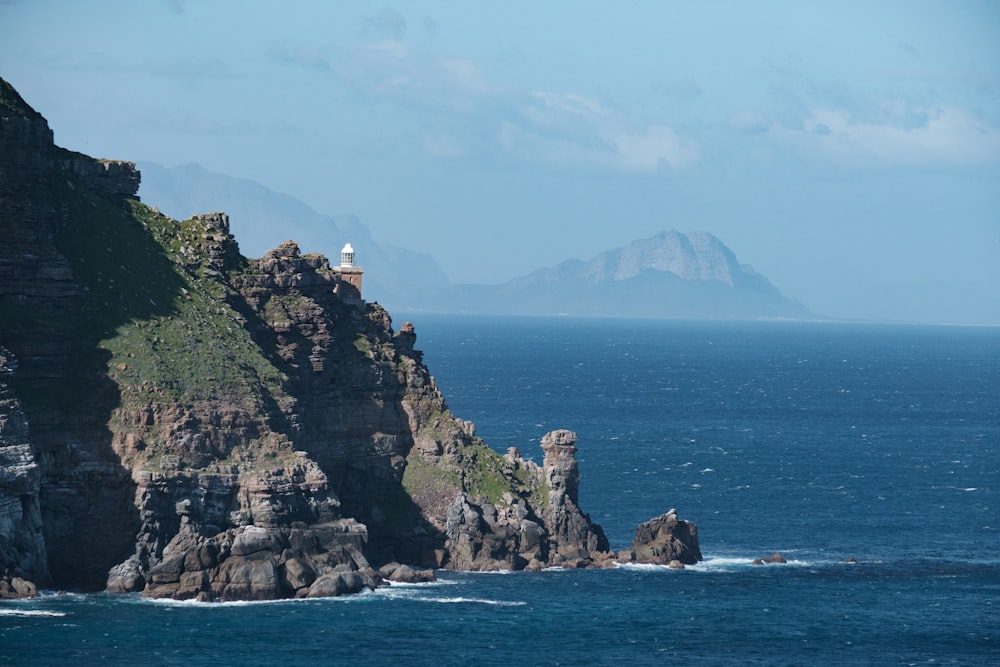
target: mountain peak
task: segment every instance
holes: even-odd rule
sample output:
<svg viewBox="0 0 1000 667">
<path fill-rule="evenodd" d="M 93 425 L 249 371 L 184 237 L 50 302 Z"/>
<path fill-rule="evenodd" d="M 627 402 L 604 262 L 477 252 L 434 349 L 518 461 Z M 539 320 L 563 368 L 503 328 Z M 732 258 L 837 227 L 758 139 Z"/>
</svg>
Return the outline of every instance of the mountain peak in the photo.
<svg viewBox="0 0 1000 667">
<path fill-rule="evenodd" d="M 590 282 L 599 282 L 605 280 L 627 280 L 646 270 L 667 271 L 684 280 L 713 280 L 732 286 L 738 282 L 741 268 L 733 252 L 714 235 L 701 231 L 683 233 L 671 228 L 649 238 L 633 241 L 621 248 L 602 253 L 588 263 L 585 278 Z"/>
</svg>

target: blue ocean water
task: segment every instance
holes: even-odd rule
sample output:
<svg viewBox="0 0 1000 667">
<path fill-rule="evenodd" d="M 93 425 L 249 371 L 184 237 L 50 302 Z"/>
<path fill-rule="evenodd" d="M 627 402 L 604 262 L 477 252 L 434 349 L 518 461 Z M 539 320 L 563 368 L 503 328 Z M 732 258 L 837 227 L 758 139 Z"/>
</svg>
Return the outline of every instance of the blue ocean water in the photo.
<svg viewBox="0 0 1000 667">
<path fill-rule="evenodd" d="M 553 428 L 570 428 L 580 436 L 581 505 L 605 530 L 614 548 L 626 548 L 636 525 L 671 508 L 698 524 L 705 562 L 681 571 L 642 565 L 611 570 L 497 574 L 443 573 L 436 584 L 386 587 L 370 594 L 327 600 L 211 605 L 146 601 L 134 596 L 66 595 L 0 604 L 0 664 L 226 664 L 477 665 L 760 664 L 1000 664 L 1000 329 L 774 322 L 749 323 L 551 318 L 487 318 L 422 315 L 413 319 L 425 359 L 456 416 L 476 422 L 479 435 L 500 452 L 512 446 L 540 461 L 539 438 Z M 789 560 L 787 565 L 752 566 L 751 560 L 779 551 Z"/>
</svg>

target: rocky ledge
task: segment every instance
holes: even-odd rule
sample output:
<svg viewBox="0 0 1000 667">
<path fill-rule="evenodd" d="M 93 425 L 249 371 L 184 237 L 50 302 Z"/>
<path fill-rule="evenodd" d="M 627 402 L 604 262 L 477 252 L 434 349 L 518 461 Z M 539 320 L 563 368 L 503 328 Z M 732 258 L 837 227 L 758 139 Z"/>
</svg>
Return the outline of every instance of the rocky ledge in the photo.
<svg viewBox="0 0 1000 667">
<path fill-rule="evenodd" d="M 576 433 L 559 429 L 543 436 L 541 466 L 514 449 L 500 455 L 475 435 L 475 426 L 453 416 L 415 345 L 418 334 L 408 323 L 395 332 L 389 312 L 363 300 L 359 283 L 348 282 L 322 255 L 302 253 L 292 240 L 256 259 L 242 257 L 225 213 L 208 213 L 177 222 L 136 199 L 139 176 L 131 162 L 98 160 L 56 147 L 46 121 L 0 79 L 0 597 L 31 595 L 39 586 L 129 592 L 156 597 L 220 600 L 338 595 L 396 580 L 427 580 L 437 568 L 476 570 L 607 567 L 617 562 L 603 530 L 580 507 Z M 626 560 L 642 562 L 690 562 L 698 557 L 696 529 L 670 512 L 639 531 Z"/>
</svg>

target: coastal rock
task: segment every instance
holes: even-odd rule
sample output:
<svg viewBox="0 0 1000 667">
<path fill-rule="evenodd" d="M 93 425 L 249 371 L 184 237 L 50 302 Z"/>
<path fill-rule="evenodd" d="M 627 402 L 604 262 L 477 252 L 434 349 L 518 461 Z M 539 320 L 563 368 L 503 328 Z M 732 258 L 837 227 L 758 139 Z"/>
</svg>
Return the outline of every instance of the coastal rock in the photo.
<svg viewBox="0 0 1000 667">
<path fill-rule="evenodd" d="M 378 574 L 384 579 L 394 583 L 426 583 L 436 581 L 436 576 L 432 570 L 428 569 L 417 569 L 405 564 L 391 563 L 382 567 L 378 570 Z"/>
<path fill-rule="evenodd" d="M 309 596 L 337 595 L 357 591 L 356 576 L 364 586 L 375 587 L 380 582 L 363 555 L 366 533 L 365 527 L 351 520 L 340 520 L 329 524 L 319 524 L 305 528 L 280 527 L 266 529 L 256 526 L 228 530 L 211 537 L 190 533 L 179 534 L 167 546 L 160 561 L 148 571 L 148 583 L 143 591 L 146 597 L 209 600 L 259 600 Z"/>
<path fill-rule="evenodd" d="M 788 562 L 780 553 L 776 552 L 770 556 L 761 558 L 754 559 L 752 562 L 753 565 L 778 564 L 784 564 Z"/>
<path fill-rule="evenodd" d="M 508 466 L 514 471 L 522 471 L 521 478 L 529 481 L 525 491 L 516 497 L 510 492 L 493 503 L 464 491 L 458 494 L 448 507 L 445 534 L 445 543 L 449 554 L 448 567 L 467 570 L 534 569 L 557 565 L 569 568 L 596 567 L 611 557 L 607 539 L 599 525 L 593 523 L 577 504 L 580 480 L 575 445 L 578 436 L 572 431 L 562 429 L 547 433 L 540 442 L 545 455 L 542 467 L 524 460 L 516 450 L 508 451 L 507 456 L 494 459 L 501 470 Z"/>
<path fill-rule="evenodd" d="M 554 554 L 552 561 L 557 564 L 564 561 L 589 561 L 596 552 L 606 556 L 609 551 L 609 543 L 601 527 L 590 520 L 589 516 L 582 512 L 578 506 L 580 477 L 576 455 L 577 433 L 562 429 L 547 433 L 541 440 L 541 447 L 545 454 L 543 462 L 543 473 L 547 488 L 549 501 L 544 514 L 544 521 L 549 533 L 550 551 Z"/>
<path fill-rule="evenodd" d="M 29 590 L 13 580 L 195 600 L 261 599 L 339 594 L 379 585 L 371 564 L 408 563 L 392 575 L 426 579 L 425 568 L 494 570 L 608 566 L 612 561 L 604 531 L 580 510 L 576 434 L 561 429 L 542 438 L 543 465 L 525 460 L 516 449 L 502 456 L 477 437 L 474 425 L 453 416 L 417 349 L 415 327 L 405 322 L 397 333 L 385 308 L 362 300 L 360 279 L 349 284 L 327 258 L 286 242 L 257 259 L 242 257 L 225 212 L 209 212 L 178 222 L 137 200 L 138 174 L 130 162 L 98 160 L 54 146 L 48 124 L 0 79 L 0 523 L 0 568 L 8 591 Z"/>
<path fill-rule="evenodd" d="M 0 596 L 7 597 L 33 596 L 37 593 L 34 582 L 48 583 L 47 556 L 43 534 L 40 507 L 41 474 L 30 439 L 27 419 L 20 401 L 9 384 L 18 368 L 17 360 L 10 351 L 0 346 L 0 565 L 5 573 L 0 582 Z"/>
<path fill-rule="evenodd" d="M 347 594 L 352 594 L 360 592 L 366 588 L 368 580 L 364 574 L 354 571 L 343 571 L 324 575 L 318 578 L 309 589 L 306 597 L 312 598 L 321 597 L 334 597 Z"/>
<path fill-rule="evenodd" d="M 646 522 L 637 527 L 632 545 L 632 558 L 633 562 L 669 565 L 673 560 L 683 564 L 694 564 L 702 559 L 697 536 L 697 526 L 693 523 L 679 520 L 675 509 L 671 509 L 667 513 Z"/>
</svg>

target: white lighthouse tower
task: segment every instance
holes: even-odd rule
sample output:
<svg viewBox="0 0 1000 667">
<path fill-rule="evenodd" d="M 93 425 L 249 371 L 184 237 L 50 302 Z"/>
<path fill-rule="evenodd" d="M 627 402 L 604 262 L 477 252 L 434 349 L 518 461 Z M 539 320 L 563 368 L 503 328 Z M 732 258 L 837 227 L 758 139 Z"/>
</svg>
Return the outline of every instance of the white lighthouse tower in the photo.
<svg viewBox="0 0 1000 667">
<path fill-rule="evenodd" d="M 346 243 L 341 252 L 341 257 L 340 268 L 353 268 L 355 255 L 354 249 L 350 243 Z"/>
<path fill-rule="evenodd" d="M 345 289 L 335 288 L 335 290 L 341 297 L 350 302 L 361 302 L 363 269 L 355 264 L 355 251 L 351 243 L 346 243 L 341 251 L 340 264 L 332 270 L 338 274 Z"/>
</svg>

